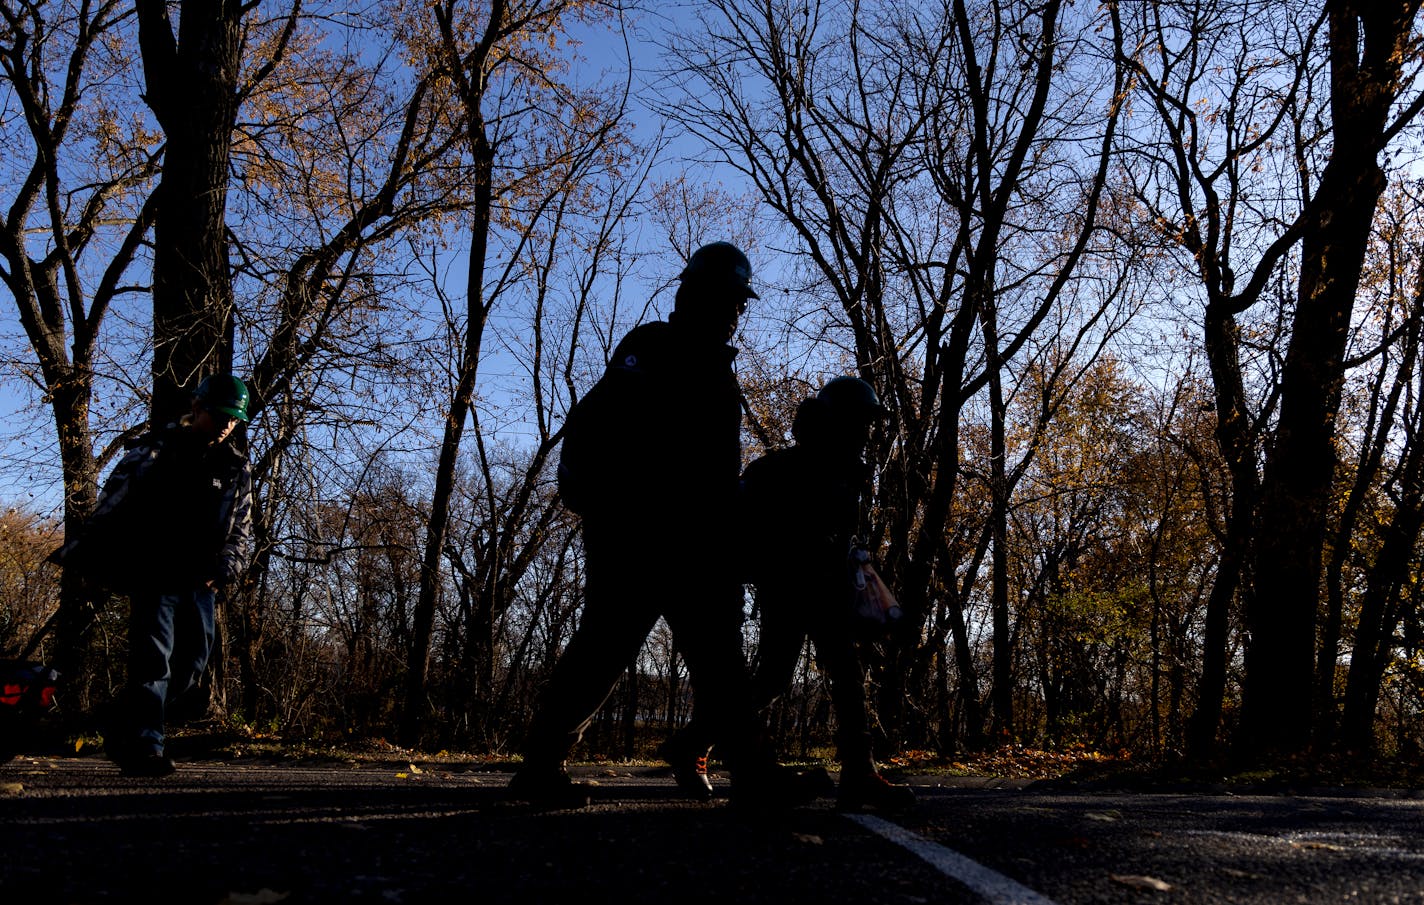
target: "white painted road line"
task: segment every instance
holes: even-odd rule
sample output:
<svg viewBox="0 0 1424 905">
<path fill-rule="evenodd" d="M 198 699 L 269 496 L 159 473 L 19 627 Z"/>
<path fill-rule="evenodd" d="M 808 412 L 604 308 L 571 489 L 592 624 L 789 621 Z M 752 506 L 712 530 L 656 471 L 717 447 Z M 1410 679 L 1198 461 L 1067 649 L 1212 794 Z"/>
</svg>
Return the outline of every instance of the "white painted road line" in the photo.
<svg viewBox="0 0 1424 905">
<path fill-rule="evenodd" d="M 848 819 L 909 851 L 948 877 L 970 889 L 991 905 L 1056 905 L 1053 901 L 1029 888 L 959 853 L 917 835 L 889 821 L 867 814 L 847 814 Z"/>
</svg>

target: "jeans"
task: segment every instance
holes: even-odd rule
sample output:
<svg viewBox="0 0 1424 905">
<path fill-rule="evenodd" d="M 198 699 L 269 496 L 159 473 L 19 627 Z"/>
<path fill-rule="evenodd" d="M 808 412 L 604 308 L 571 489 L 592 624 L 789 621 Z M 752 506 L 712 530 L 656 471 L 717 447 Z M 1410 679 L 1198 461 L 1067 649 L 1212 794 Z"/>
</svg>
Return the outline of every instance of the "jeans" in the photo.
<svg viewBox="0 0 1424 905">
<path fill-rule="evenodd" d="M 165 708 L 196 685 L 207 664 L 214 640 L 215 594 L 212 589 L 201 588 L 173 593 L 136 593 L 131 596 L 129 668 L 126 688 L 119 707 L 116 746 L 126 755 L 163 754 Z"/>
</svg>

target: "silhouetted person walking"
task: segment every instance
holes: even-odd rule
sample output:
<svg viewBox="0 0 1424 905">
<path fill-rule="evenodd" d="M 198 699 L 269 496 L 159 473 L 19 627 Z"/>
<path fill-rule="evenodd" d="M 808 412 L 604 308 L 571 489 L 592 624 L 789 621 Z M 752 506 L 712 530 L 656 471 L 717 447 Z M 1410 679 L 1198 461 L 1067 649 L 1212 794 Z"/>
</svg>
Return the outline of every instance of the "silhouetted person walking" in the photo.
<svg viewBox="0 0 1424 905">
<path fill-rule="evenodd" d="M 749 261 L 734 245 L 720 241 L 699 248 L 687 262 L 669 321 L 639 325 L 618 344 L 602 378 L 567 416 L 560 465 L 560 490 L 567 506 L 582 516 L 586 568 L 585 601 L 578 627 L 557 664 L 526 738 L 523 764 L 509 785 L 512 797 L 548 806 L 578 807 L 588 803 L 587 788 L 570 780 L 563 763 L 624 670 L 633 662 L 660 615 L 666 619 L 688 666 L 699 709 L 720 741 L 732 776 L 732 798 L 750 804 L 796 803 L 795 778 L 778 772 L 767 748 L 761 743 L 742 652 L 742 596 L 732 537 L 740 460 L 741 394 L 732 366 L 736 351 L 730 344 L 749 299 L 755 299 Z"/>
<path fill-rule="evenodd" d="M 860 564 L 851 558 L 860 521 L 861 494 L 869 479 L 869 468 L 862 459 L 871 426 L 885 413 L 872 386 L 856 377 L 837 377 L 800 405 L 793 425 L 794 447 L 770 452 L 749 464 L 742 476 L 739 535 L 749 553 L 750 579 L 755 586 L 760 628 L 753 696 L 758 709 L 767 707 L 789 687 L 807 637 L 811 638 L 817 663 L 829 679 L 836 723 L 835 736 L 841 768 L 837 802 L 842 809 L 900 810 L 914 804 L 914 794 L 907 786 L 893 785 L 880 776 L 873 758 L 864 685 L 865 677 L 857 646 L 865 628 L 853 605 L 853 578 Z M 706 771 L 707 755 L 717 735 L 704 720 L 699 697 L 693 720 L 662 747 L 681 788 L 693 798 L 705 799 L 712 792 Z"/>
</svg>

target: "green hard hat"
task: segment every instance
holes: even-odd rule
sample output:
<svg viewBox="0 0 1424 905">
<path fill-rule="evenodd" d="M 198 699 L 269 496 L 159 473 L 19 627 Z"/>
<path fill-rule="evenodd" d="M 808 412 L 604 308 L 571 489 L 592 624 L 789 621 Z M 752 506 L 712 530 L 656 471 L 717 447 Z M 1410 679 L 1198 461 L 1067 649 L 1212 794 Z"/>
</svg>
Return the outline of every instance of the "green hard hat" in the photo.
<svg viewBox="0 0 1424 905">
<path fill-rule="evenodd" d="M 236 376 L 225 374 L 208 376 L 198 386 L 193 397 L 209 410 L 221 413 L 244 422 L 249 420 L 247 409 L 249 398 L 249 392 L 244 382 Z"/>
</svg>

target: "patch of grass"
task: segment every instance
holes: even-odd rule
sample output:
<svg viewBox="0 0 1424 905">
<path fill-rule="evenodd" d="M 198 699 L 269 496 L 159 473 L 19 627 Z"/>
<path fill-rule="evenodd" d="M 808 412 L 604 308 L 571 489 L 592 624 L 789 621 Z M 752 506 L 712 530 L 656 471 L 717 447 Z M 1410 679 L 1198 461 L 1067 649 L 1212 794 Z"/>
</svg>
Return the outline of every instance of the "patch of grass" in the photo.
<svg viewBox="0 0 1424 905">
<path fill-rule="evenodd" d="M 1424 789 L 1424 764 L 1401 758 L 1368 760 L 1348 755 L 1245 763 L 1223 760 L 1205 763 L 1143 761 L 1126 751 L 1102 752 L 1075 745 L 1057 751 L 1019 745 L 1007 745 L 980 752 L 961 752 L 947 758 L 927 750 L 908 750 L 880 761 L 882 770 L 893 777 L 914 775 L 1015 780 L 1080 789 L 1263 793 Z M 209 721 L 174 730 L 170 735 L 176 756 L 198 759 L 249 760 L 263 762 L 421 765 L 459 772 L 512 770 L 521 762 L 516 754 L 407 749 L 382 738 L 313 741 L 287 738 L 240 724 Z M 571 766 L 654 768 L 664 766 L 651 741 L 630 758 L 575 753 Z M 834 747 L 817 747 L 800 756 L 783 756 L 782 763 L 799 768 L 838 768 Z M 72 737 L 53 751 L 88 756 L 100 752 L 101 741 L 96 734 Z M 713 752 L 713 768 L 724 768 Z"/>
<path fill-rule="evenodd" d="M 443 750 L 431 752 L 401 747 L 383 738 L 367 738 L 332 741 L 324 740 L 292 739 L 237 722 L 210 720 L 170 730 L 168 734 L 168 748 L 180 759 L 244 760 L 263 763 L 428 765 L 452 770 L 507 769 L 516 759 L 502 755 L 481 755 Z"/>
<path fill-rule="evenodd" d="M 1328 794 L 1334 792 L 1391 791 L 1398 792 L 1424 789 L 1424 771 L 1419 764 L 1380 759 L 1372 763 L 1345 754 L 1308 758 L 1281 758 L 1244 762 L 1225 759 L 1201 763 L 1186 762 L 1105 764 L 1102 769 L 1083 768 L 1069 772 L 1057 780 L 1069 786 L 1146 791 L 1180 791 L 1249 794 Z"/>
<path fill-rule="evenodd" d="M 927 751 L 907 751 L 886 760 L 882 765 L 887 771 L 916 774 L 1014 779 L 1052 779 L 1089 768 L 1101 771 L 1119 769 L 1131 764 L 1131 757 L 1127 752 L 1103 753 L 1076 746 L 1060 751 L 1052 751 L 1025 746 L 1011 745 L 979 752 L 962 752 L 948 759 Z"/>
</svg>

